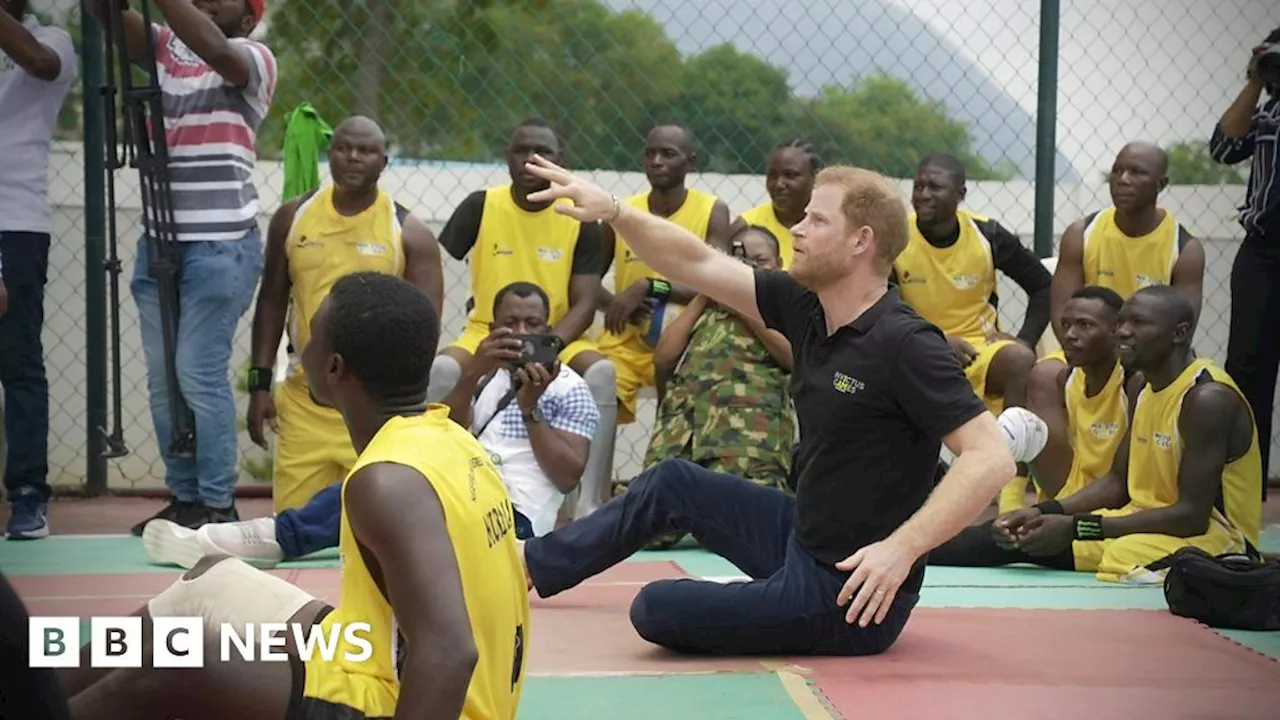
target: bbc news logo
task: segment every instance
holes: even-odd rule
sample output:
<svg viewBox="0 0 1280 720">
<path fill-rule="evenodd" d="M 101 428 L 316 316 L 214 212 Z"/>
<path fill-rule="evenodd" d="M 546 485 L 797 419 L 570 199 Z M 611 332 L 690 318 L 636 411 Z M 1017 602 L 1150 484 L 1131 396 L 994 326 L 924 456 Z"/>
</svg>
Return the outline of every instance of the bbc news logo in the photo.
<svg viewBox="0 0 1280 720">
<path fill-rule="evenodd" d="M 372 658 L 371 629 L 368 623 L 333 624 L 325 627 L 292 623 L 248 623 L 241 625 L 222 623 L 217 629 L 220 660 L 226 663 L 236 656 L 247 661 L 287 662 L 286 637 L 292 637 L 300 659 L 306 662 L 317 657 L 326 662 L 336 661 L 340 641 L 353 648 L 343 653 L 342 659 L 347 662 L 363 662 Z M 89 637 L 90 667 L 105 668 L 143 667 L 144 631 L 141 617 L 91 617 Z M 152 621 L 152 666 L 159 668 L 199 668 L 206 663 L 205 622 L 201 617 L 154 617 Z M 79 667 L 81 660 L 81 619 L 77 617 L 31 617 L 29 627 L 29 667 Z"/>
</svg>

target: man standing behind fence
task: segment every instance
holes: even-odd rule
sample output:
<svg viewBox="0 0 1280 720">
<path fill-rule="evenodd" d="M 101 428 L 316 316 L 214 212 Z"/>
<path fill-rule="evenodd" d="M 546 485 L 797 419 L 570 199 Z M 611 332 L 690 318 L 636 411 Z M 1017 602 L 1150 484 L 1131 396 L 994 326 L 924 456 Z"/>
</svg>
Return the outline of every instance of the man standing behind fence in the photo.
<svg viewBox="0 0 1280 720">
<path fill-rule="evenodd" d="M 41 25 L 27 10 L 27 0 L 0 0 L 0 153 L 5 169 L 0 174 L 0 383 L 4 388 L 5 430 L 0 451 L 7 447 L 4 476 L 6 496 L 13 506 L 6 533 L 9 539 L 37 539 L 49 535 L 46 510 L 51 491 L 48 481 L 48 390 L 41 338 L 44 314 L 43 306 L 52 228 L 48 210 L 47 185 L 49 150 L 57 115 L 78 72 L 72 39 L 65 30 Z"/>
<path fill-rule="evenodd" d="M 259 202 L 252 175 L 256 159 L 256 132 L 269 110 L 276 83 L 276 61 L 269 48 L 247 37 L 262 18 L 266 0 L 145 0 L 169 22 L 168 27 L 152 25 L 158 81 L 163 93 L 176 235 L 179 242 L 178 294 L 181 299 L 175 358 L 178 385 L 195 418 L 196 445 L 194 458 L 173 457 L 168 450 L 171 427 L 157 281 L 149 275 L 147 242 L 139 242 L 131 288 L 138 310 L 147 369 L 151 410 L 173 500 L 156 515 L 189 527 L 238 519 L 233 505 L 237 476 L 237 416 L 230 378 L 230 356 L 237 322 L 251 304 L 263 264 L 263 248 L 258 224 Z M 122 17 L 130 56 L 137 59 L 146 49 L 146 26 L 139 12 L 126 8 Z M 100 18 L 109 0 L 90 0 L 90 10 Z M 146 520 L 132 528 L 140 536 Z"/>
</svg>

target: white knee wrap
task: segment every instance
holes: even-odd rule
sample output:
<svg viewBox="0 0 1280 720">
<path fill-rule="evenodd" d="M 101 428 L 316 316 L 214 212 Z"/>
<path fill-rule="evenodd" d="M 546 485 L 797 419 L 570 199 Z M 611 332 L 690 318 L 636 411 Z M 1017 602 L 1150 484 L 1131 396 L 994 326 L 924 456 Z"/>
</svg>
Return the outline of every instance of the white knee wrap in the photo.
<svg viewBox="0 0 1280 720">
<path fill-rule="evenodd" d="M 216 627 L 223 623 L 231 623 L 238 627 L 251 623 L 286 622 L 303 607 L 315 598 L 294 585 L 266 572 L 258 570 L 235 558 L 227 558 L 206 569 L 201 575 L 193 579 L 180 579 L 147 603 L 151 617 L 202 616 L 207 627 Z"/>
</svg>

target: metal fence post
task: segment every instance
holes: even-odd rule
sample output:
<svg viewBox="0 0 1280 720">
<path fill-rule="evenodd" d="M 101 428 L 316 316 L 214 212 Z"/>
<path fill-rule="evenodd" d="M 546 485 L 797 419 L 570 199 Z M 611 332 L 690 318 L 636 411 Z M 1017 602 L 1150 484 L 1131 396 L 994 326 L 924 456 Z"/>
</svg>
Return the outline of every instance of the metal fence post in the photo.
<svg viewBox="0 0 1280 720">
<path fill-rule="evenodd" d="M 83 103 L 83 138 L 85 251 L 84 255 L 85 277 L 84 293 L 86 305 L 86 424 L 87 438 L 85 494 L 92 497 L 107 491 L 107 470 L 104 429 L 107 423 L 107 315 L 104 268 L 105 256 L 105 193 L 103 129 L 102 68 L 101 30 L 96 20 L 82 5 L 81 19 Z"/>
<path fill-rule="evenodd" d="M 1041 0 L 1038 85 L 1035 196 L 1034 221 L 1034 251 L 1042 258 L 1052 257 L 1054 248 L 1055 173 L 1060 10 L 1060 0 Z"/>
</svg>

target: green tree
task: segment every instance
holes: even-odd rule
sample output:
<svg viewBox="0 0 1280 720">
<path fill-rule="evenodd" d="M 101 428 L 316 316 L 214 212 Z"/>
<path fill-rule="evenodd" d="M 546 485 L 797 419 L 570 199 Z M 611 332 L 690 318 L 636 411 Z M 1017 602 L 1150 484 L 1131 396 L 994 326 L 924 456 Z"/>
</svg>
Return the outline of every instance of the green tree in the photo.
<svg viewBox="0 0 1280 720">
<path fill-rule="evenodd" d="M 1216 162 L 1210 155 L 1207 141 L 1202 140 L 1176 142 L 1165 148 L 1168 155 L 1168 174 L 1170 185 L 1190 185 L 1245 184 L 1245 176 L 1239 166 L 1229 166 Z"/>
<path fill-rule="evenodd" d="M 795 123 L 817 145 L 824 160 L 829 163 L 850 163 L 899 178 L 912 177 L 920 160 L 932 153 L 949 153 L 964 162 L 968 177 L 976 180 L 997 179 L 1002 174 L 972 152 L 972 139 L 964 123 L 949 116 L 940 102 L 920 98 L 906 82 L 883 74 L 862 77 L 848 89 L 828 85 L 814 98 L 797 102 Z"/>
</svg>

